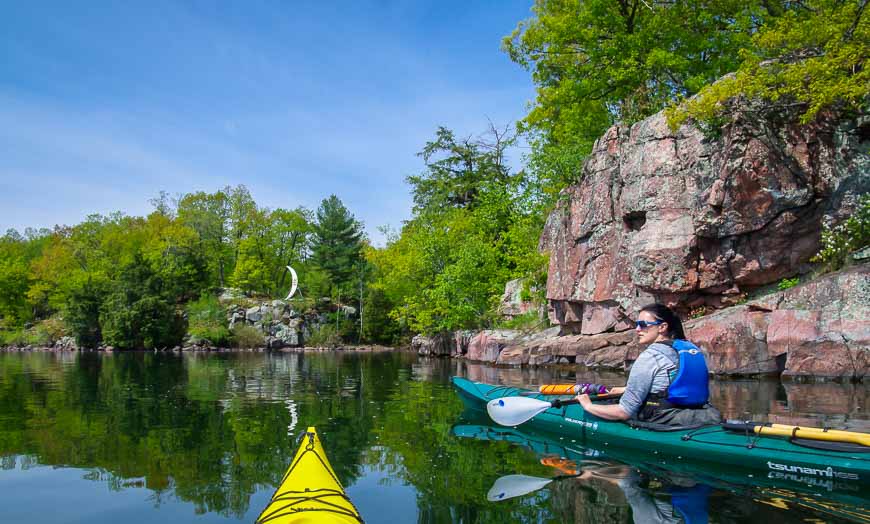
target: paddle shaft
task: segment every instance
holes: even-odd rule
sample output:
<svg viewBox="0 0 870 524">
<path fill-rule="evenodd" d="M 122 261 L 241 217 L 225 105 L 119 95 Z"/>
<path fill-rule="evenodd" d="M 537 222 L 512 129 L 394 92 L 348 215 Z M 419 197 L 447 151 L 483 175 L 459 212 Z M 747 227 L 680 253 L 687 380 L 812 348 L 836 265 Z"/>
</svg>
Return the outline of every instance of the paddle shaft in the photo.
<svg viewBox="0 0 870 524">
<path fill-rule="evenodd" d="M 728 421 L 722 424 L 726 430 L 740 432 L 752 431 L 757 434 L 762 435 L 803 438 L 803 439 L 851 443 L 870 447 L 870 434 L 837 430 L 825 430 L 821 428 L 806 428 L 777 424 L 766 425 L 761 423 Z"/>
<path fill-rule="evenodd" d="M 563 406 L 575 404 L 579 404 L 579 400 L 575 398 L 563 400 L 557 399 L 550 402 L 553 408 L 559 408 Z M 590 400 L 603 400 L 622 397 L 622 393 L 608 393 L 606 394 L 594 395 L 590 395 Z"/>
</svg>

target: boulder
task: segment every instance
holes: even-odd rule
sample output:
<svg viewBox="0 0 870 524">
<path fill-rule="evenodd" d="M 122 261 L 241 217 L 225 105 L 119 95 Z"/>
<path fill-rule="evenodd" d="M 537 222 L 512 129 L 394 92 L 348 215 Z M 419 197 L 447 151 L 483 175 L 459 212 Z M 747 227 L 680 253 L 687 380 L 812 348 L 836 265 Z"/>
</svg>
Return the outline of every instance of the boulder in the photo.
<svg viewBox="0 0 870 524">
<path fill-rule="evenodd" d="M 841 338 L 825 337 L 794 346 L 789 349 L 783 376 L 788 377 L 842 377 L 859 380 L 864 378 L 867 374 L 870 363 L 870 348 L 866 345 L 854 345 Z"/>
<path fill-rule="evenodd" d="M 248 323 L 258 323 L 263 319 L 264 315 L 261 306 L 255 306 L 250 308 L 245 311 L 245 318 Z"/>
<path fill-rule="evenodd" d="M 340 306 L 340 310 L 342 314 L 346 317 L 351 317 L 355 316 L 357 313 L 357 309 L 351 306 Z"/>
<path fill-rule="evenodd" d="M 54 344 L 54 348 L 58 350 L 67 351 L 78 351 L 79 349 L 74 337 L 69 336 L 65 336 L 58 339 Z"/>
<path fill-rule="evenodd" d="M 500 352 L 506 347 L 514 344 L 519 333 L 509 330 L 486 330 L 478 333 L 470 340 L 466 357 L 468 360 L 495 363 L 498 359 Z"/>
<path fill-rule="evenodd" d="M 283 342 L 285 346 L 297 347 L 301 345 L 300 333 L 299 329 L 281 324 L 275 332 L 275 337 Z"/>
<path fill-rule="evenodd" d="M 439 334 L 429 337 L 418 335 L 413 338 L 410 347 L 420 355 L 425 356 L 448 356 L 453 353 L 452 348 L 454 341 L 451 336 L 443 334 Z"/>
<path fill-rule="evenodd" d="M 775 355 L 769 351 L 766 339 L 769 321 L 766 313 L 752 310 L 744 305 L 723 310 L 710 315 L 684 323 L 687 337 L 702 349 L 705 355 L 710 372 L 716 374 L 753 375 L 762 374 L 775 374 L 782 370 Z"/>
<path fill-rule="evenodd" d="M 474 334 L 474 332 L 469 330 L 462 330 L 454 332 L 453 337 L 454 341 L 453 342 L 451 356 L 458 357 L 466 355 L 468 351 L 470 341 Z"/>
<path fill-rule="evenodd" d="M 529 364 L 534 365 L 540 365 L 552 362 L 552 358 L 548 355 L 542 355 L 542 359 L 536 359 L 532 362 L 529 361 L 530 353 L 529 348 L 519 345 L 514 346 L 507 346 L 501 349 L 496 356 L 495 363 L 501 365 L 517 366 Z"/>
</svg>

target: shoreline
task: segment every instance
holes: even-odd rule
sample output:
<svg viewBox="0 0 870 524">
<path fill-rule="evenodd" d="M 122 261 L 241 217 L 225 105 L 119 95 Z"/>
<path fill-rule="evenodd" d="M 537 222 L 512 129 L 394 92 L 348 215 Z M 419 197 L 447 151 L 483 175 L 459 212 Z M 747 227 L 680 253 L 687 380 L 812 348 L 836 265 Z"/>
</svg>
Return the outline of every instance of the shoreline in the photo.
<svg viewBox="0 0 870 524">
<path fill-rule="evenodd" d="M 201 347 L 150 349 L 117 349 L 109 347 L 105 348 L 85 349 L 61 347 L 33 346 L 8 346 L 0 347 L 0 353 L 36 352 L 57 353 L 105 353 L 109 354 L 118 353 L 172 353 L 176 354 L 193 353 L 265 353 L 269 352 L 284 353 L 338 351 L 351 352 L 375 352 L 410 351 L 409 347 L 393 347 L 374 344 L 363 344 L 361 345 L 346 345 L 331 347 L 288 347 L 277 349 L 272 349 L 264 347 L 256 348 Z"/>
</svg>

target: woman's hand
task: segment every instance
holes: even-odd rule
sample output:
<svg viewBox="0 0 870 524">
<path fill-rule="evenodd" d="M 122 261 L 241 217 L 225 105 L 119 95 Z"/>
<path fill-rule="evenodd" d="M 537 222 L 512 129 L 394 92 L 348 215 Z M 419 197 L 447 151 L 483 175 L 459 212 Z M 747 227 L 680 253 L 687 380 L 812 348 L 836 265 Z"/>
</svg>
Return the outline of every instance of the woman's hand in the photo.
<svg viewBox="0 0 870 524">
<path fill-rule="evenodd" d="M 609 420 L 627 420 L 631 416 L 624 411 L 620 405 L 616 404 L 611 405 L 597 404 L 593 404 L 588 394 L 580 394 L 575 397 L 578 401 L 580 405 L 586 412 L 601 418 Z"/>
<path fill-rule="evenodd" d="M 581 406 L 586 410 L 592 403 L 591 399 L 589 395 L 584 393 L 585 394 L 580 394 L 575 397 L 578 401 Z"/>
</svg>

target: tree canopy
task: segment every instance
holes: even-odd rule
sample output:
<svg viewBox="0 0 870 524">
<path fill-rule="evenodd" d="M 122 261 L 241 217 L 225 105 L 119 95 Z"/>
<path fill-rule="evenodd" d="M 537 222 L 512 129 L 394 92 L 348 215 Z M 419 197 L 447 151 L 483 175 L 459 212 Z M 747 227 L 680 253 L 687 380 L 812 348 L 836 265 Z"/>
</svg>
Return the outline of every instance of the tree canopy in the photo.
<svg viewBox="0 0 870 524">
<path fill-rule="evenodd" d="M 797 106 L 802 123 L 809 122 L 825 109 L 856 110 L 867 108 L 870 91 L 870 70 L 866 67 L 870 52 L 870 22 L 866 13 L 867 0 L 808 0 L 789 4 L 789 9 L 752 34 L 752 43 L 741 51 L 741 62 L 735 73 L 720 81 L 703 87 L 698 96 L 672 108 L 669 115 L 672 126 L 676 126 L 690 117 L 703 121 L 712 120 L 729 108 L 727 102 L 736 97 L 764 99 L 773 106 Z"/>
<path fill-rule="evenodd" d="M 538 187 L 524 172 L 510 173 L 505 152 L 514 142 L 514 137 L 493 127 L 480 137 L 457 138 L 451 130 L 440 126 L 434 139 L 426 143 L 420 153 L 427 167 L 421 174 L 407 177 L 415 204 L 413 218 L 403 226 L 400 234 L 392 235 L 384 249 L 367 251 L 367 257 L 373 268 L 372 291 L 394 321 L 406 331 L 432 333 L 483 326 L 493 323 L 495 306 L 509 279 L 532 275 L 541 280 L 545 260 L 536 251 L 538 236 L 543 223 Z"/>
</svg>

